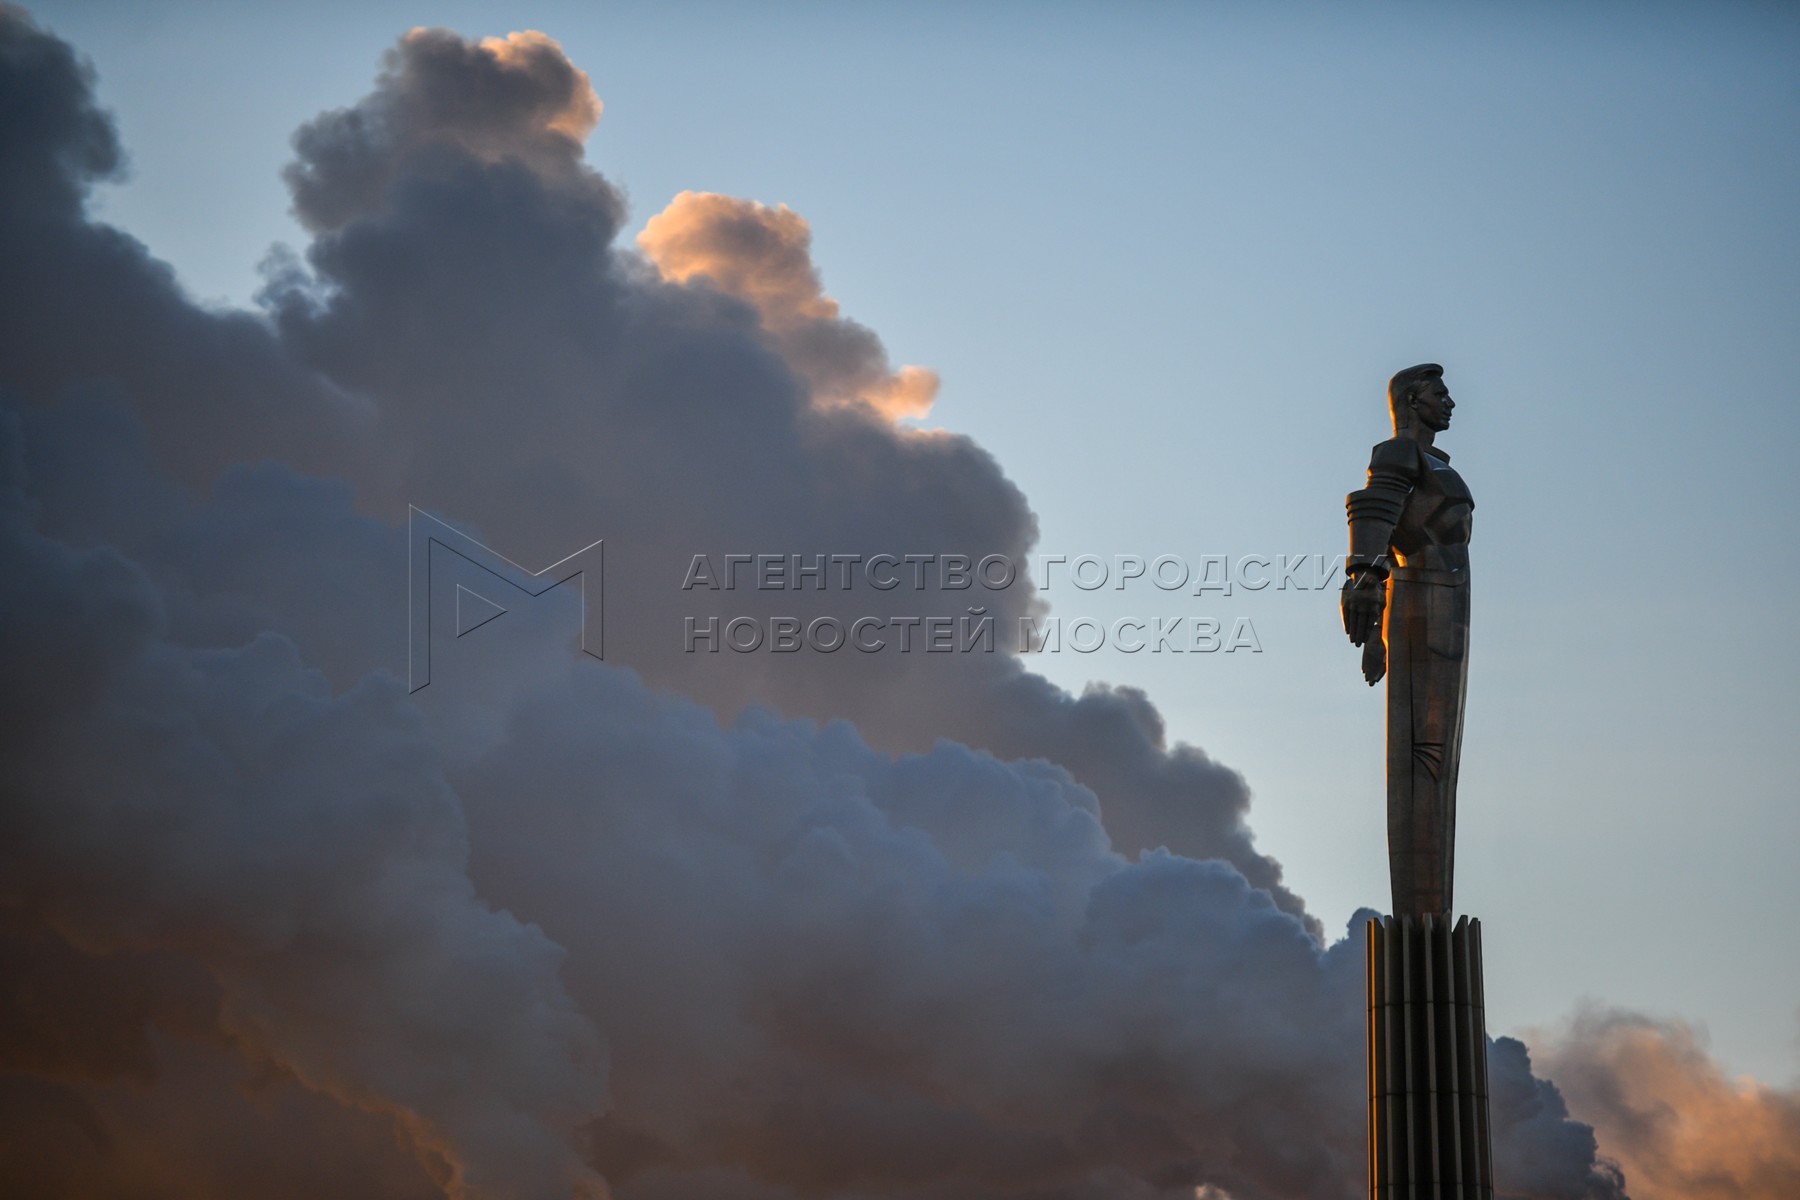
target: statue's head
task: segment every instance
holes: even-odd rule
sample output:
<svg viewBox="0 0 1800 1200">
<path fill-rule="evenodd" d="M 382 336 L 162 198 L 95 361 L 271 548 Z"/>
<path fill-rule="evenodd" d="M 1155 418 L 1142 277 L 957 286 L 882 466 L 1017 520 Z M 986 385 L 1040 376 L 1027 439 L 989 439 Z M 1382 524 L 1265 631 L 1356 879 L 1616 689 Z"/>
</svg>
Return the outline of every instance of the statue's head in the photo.
<svg viewBox="0 0 1800 1200">
<path fill-rule="evenodd" d="M 1438 432 L 1448 427 L 1454 403 L 1443 380 L 1444 368 L 1437 364 L 1427 363 L 1407 368 L 1394 375 L 1389 384 L 1390 413 L 1396 434 L 1415 424 Z"/>
</svg>

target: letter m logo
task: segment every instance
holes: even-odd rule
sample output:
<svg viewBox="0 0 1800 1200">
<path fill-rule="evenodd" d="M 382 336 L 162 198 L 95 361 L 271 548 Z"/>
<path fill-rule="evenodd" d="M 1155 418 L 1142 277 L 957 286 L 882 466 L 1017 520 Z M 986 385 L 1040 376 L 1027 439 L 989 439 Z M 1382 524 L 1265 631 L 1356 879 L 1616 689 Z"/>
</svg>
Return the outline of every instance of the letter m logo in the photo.
<svg viewBox="0 0 1800 1200">
<path fill-rule="evenodd" d="M 580 607 L 580 650 L 597 659 L 603 659 L 603 540 L 596 541 L 546 567 L 532 571 L 431 514 L 409 504 L 408 533 L 408 678 L 409 692 L 417 692 L 431 683 L 433 639 L 460 639 L 496 621 L 513 607 L 556 591 L 558 595 L 573 595 Z"/>
</svg>

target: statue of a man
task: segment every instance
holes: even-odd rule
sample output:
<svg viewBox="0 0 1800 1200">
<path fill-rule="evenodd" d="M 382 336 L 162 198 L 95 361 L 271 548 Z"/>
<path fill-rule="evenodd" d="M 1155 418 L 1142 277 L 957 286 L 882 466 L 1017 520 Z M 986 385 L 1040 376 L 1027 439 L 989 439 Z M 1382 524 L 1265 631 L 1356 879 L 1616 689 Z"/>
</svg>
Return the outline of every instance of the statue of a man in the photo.
<svg viewBox="0 0 1800 1200">
<path fill-rule="evenodd" d="M 1438 364 L 1423 364 L 1398 372 L 1388 386 L 1395 437 L 1374 446 L 1365 488 L 1346 497 L 1351 540 L 1340 607 L 1350 641 L 1363 648 L 1363 674 L 1370 685 L 1388 678 L 1387 747 L 1388 840 L 1394 916 L 1449 914 L 1452 904 L 1455 798 L 1462 735 L 1470 609 L 1468 547 L 1474 503 L 1466 485 L 1433 440 L 1449 426 L 1454 405 Z"/>
</svg>

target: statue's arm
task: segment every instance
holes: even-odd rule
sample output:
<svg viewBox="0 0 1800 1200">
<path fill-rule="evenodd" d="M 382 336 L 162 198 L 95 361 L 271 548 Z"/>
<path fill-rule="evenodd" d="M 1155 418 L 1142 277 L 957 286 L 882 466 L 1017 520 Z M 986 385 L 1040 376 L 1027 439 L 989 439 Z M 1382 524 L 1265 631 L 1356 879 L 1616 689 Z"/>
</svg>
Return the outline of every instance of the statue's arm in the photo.
<svg viewBox="0 0 1800 1200">
<path fill-rule="evenodd" d="M 1372 452 L 1367 487 L 1346 496 L 1350 541 L 1341 606 L 1345 629 L 1352 643 L 1364 649 L 1363 674 L 1371 686 L 1385 675 L 1385 649 L 1381 640 L 1381 625 L 1386 596 L 1387 563 L 1393 535 L 1419 471 L 1418 448 L 1411 440 L 1395 438 L 1377 445 Z"/>
</svg>

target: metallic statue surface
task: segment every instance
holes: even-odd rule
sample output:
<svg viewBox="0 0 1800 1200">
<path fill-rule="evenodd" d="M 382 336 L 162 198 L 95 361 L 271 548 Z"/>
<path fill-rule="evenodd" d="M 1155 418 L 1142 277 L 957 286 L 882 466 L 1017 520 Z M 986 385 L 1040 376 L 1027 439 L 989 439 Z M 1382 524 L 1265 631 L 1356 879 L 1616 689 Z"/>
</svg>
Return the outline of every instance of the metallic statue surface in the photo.
<svg viewBox="0 0 1800 1200">
<path fill-rule="evenodd" d="M 1437 364 L 1421 364 L 1394 375 L 1388 397 L 1396 436 L 1373 447 L 1366 487 L 1346 497 L 1351 539 L 1341 606 L 1346 633 L 1363 651 L 1363 675 L 1370 685 L 1388 678 L 1387 755 L 1388 834 L 1393 916 L 1448 915 L 1452 905 L 1455 799 L 1462 736 L 1470 608 L 1468 547 L 1474 502 L 1465 483 L 1433 440 L 1449 426 L 1454 405 Z"/>
</svg>

